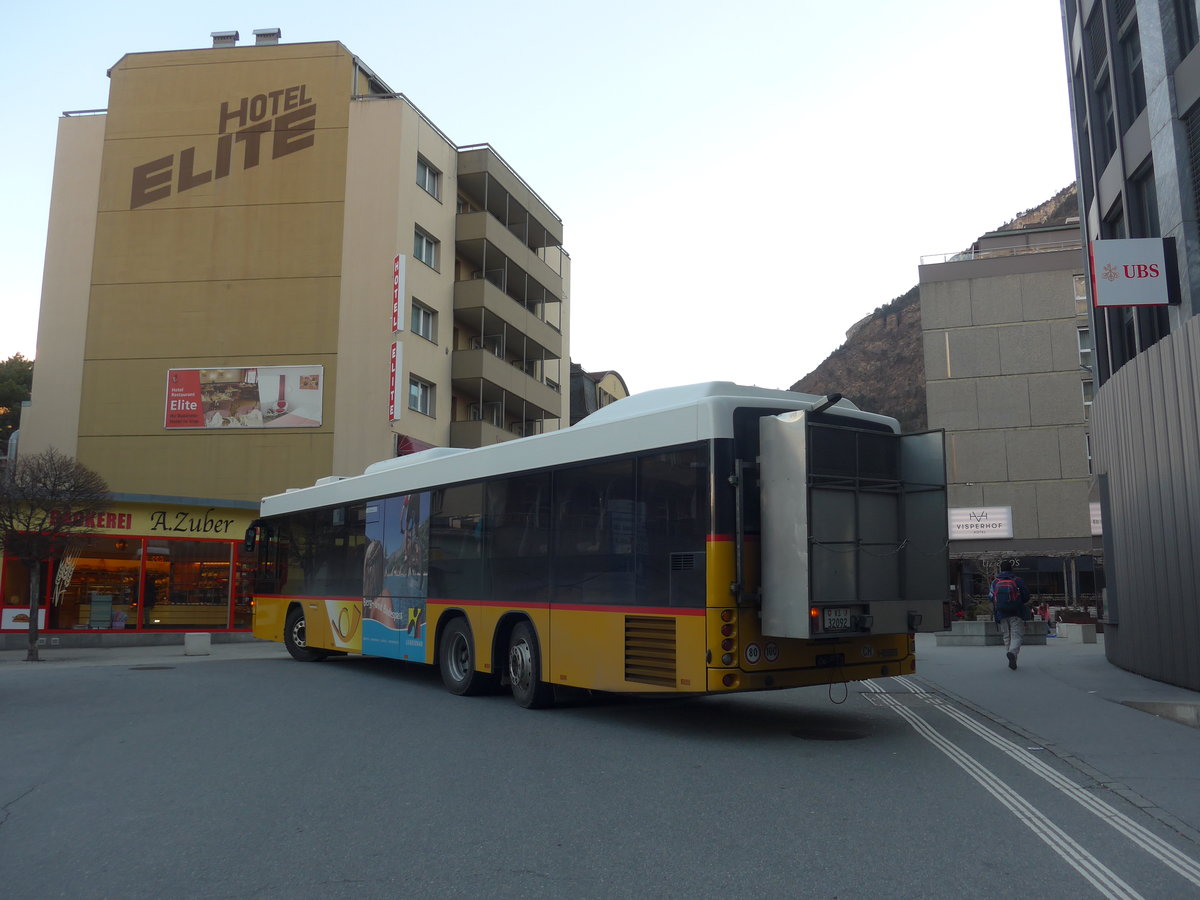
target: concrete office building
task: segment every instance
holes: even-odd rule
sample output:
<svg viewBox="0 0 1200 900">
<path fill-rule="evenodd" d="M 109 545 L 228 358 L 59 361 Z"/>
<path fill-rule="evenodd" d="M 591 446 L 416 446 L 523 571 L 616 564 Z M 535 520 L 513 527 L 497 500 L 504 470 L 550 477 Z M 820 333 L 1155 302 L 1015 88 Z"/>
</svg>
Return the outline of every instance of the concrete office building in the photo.
<svg viewBox="0 0 1200 900">
<path fill-rule="evenodd" d="M 966 252 L 931 259 L 919 267 L 919 283 L 929 427 L 945 429 L 953 596 L 965 606 L 987 594 L 990 574 L 986 563 L 1007 555 L 1019 559 L 1019 572 L 1036 595 L 1052 603 L 1094 606 L 1096 557 L 1089 506 L 1088 413 L 1091 392 L 1090 349 L 1082 254 L 1076 222 L 1060 217 L 1059 222 L 1039 227 L 1011 228 L 984 235 Z"/>
<path fill-rule="evenodd" d="M 76 571 L 87 569 L 99 580 L 78 595 L 69 576 L 48 602 L 50 628 L 246 626 L 237 606 L 235 546 L 261 497 L 332 475 L 358 474 L 371 462 L 433 446 L 474 447 L 569 424 L 569 265 L 560 218 L 490 145 L 458 146 L 404 96 L 394 92 L 340 42 L 282 44 L 278 30 L 264 29 L 240 46 L 237 32 L 216 33 L 205 49 L 127 54 L 112 67 L 108 109 L 63 114 L 59 127 L 32 402 L 22 416 L 21 454 L 54 446 L 103 475 L 118 503 Z M 23 577 L 15 566 L 4 566 L 2 630 L 21 614 Z M 174 597 L 219 606 L 200 615 L 152 616 L 146 584 L 158 587 L 157 610 Z M 197 566 L 186 590 L 167 569 L 182 554 Z M 182 549 L 168 544 L 182 535 L 219 543 Z M 96 616 L 89 597 L 111 597 L 113 613 Z M 146 559 L 162 562 L 163 578 L 147 574 Z M 51 562 L 44 581 L 52 592 L 58 571 Z M 60 613 L 72 595 L 76 613 Z"/>
<path fill-rule="evenodd" d="M 1179 303 L 1092 309 L 1096 383 L 1091 428 L 1096 497 L 1102 509 L 1106 576 L 1105 637 L 1107 658 L 1124 668 L 1193 689 L 1200 689 L 1200 454 L 1200 176 L 1200 36 L 1196 0 L 1063 0 L 1062 8 L 1080 192 L 1081 232 L 1088 242 L 1132 238 L 1173 238 L 1166 251 L 1179 270 Z"/>
</svg>

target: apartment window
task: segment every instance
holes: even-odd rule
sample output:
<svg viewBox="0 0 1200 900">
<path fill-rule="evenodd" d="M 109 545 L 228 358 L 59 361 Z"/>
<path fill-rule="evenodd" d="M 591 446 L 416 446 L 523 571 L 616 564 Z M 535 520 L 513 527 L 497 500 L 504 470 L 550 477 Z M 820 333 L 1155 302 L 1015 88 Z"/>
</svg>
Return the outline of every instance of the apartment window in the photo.
<svg viewBox="0 0 1200 900">
<path fill-rule="evenodd" d="M 1182 118 L 1185 130 L 1189 161 L 1191 170 L 1191 186 L 1193 206 L 1190 214 L 1194 216 L 1196 210 L 1200 209 L 1200 104 L 1195 104 Z M 1188 218 L 1188 213 L 1184 212 L 1184 217 Z"/>
<path fill-rule="evenodd" d="M 1074 278 L 1074 294 L 1076 315 L 1085 318 L 1089 315 L 1089 308 L 1086 276 L 1077 274 Z"/>
<path fill-rule="evenodd" d="M 437 313 L 422 304 L 414 298 L 411 304 L 411 311 L 410 326 L 413 333 L 435 343 L 437 339 L 436 329 Z"/>
<path fill-rule="evenodd" d="M 409 384 L 409 400 L 408 405 L 410 409 L 431 416 L 435 416 L 435 386 L 415 376 L 411 376 Z"/>
<path fill-rule="evenodd" d="M 1093 401 L 1094 391 L 1094 383 L 1090 380 L 1086 380 L 1082 382 L 1082 391 L 1085 419 L 1090 419 L 1090 413 Z"/>
<path fill-rule="evenodd" d="M 1077 331 L 1079 355 L 1079 365 L 1090 372 L 1092 368 L 1093 344 L 1089 329 L 1085 327 L 1079 327 Z"/>
<path fill-rule="evenodd" d="M 1155 183 L 1153 167 L 1149 166 L 1143 171 L 1135 175 L 1131 181 L 1130 198 L 1130 215 L 1131 237 L 1158 237 L 1160 234 Z"/>
<path fill-rule="evenodd" d="M 1127 237 L 1123 206 L 1118 202 L 1101 222 L 1101 239 L 1123 239 Z"/>
<path fill-rule="evenodd" d="M 1146 94 L 1139 31 L 1135 20 L 1119 40 L 1120 52 L 1124 73 L 1128 117 L 1130 122 L 1140 114 L 1146 105 Z"/>
<path fill-rule="evenodd" d="M 417 185 L 435 198 L 440 200 L 441 172 L 432 166 L 423 157 L 418 157 L 417 165 L 416 180 Z"/>
<path fill-rule="evenodd" d="M 414 257 L 432 268 L 438 269 L 439 242 L 419 227 L 414 231 Z"/>
<path fill-rule="evenodd" d="M 1084 29 L 1084 42 L 1087 53 L 1087 62 L 1093 75 L 1100 72 L 1106 61 L 1107 54 L 1103 16 L 1100 4 L 1096 4 L 1089 19 L 1086 23 Z"/>
<path fill-rule="evenodd" d="M 1200 30 L 1197 23 L 1197 14 L 1194 0 L 1174 0 L 1175 15 L 1179 39 L 1180 61 L 1187 56 L 1200 40 Z"/>
<path fill-rule="evenodd" d="M 1098 154 L 1097 162 L 1098 170 L 1102 170 L 1116 151 L 1116 125 L 1110 80 L 1106 71 L 1097 82 L 1094 94 L 1097 115 L 1096 147 Z"/>
</svg>

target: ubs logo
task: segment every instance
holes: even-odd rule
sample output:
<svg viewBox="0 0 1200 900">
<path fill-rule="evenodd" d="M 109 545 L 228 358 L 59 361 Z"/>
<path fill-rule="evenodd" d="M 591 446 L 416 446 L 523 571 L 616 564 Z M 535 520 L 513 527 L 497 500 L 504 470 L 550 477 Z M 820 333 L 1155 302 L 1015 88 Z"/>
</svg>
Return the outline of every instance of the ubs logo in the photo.
<svg viewBox="0 0 1200 900">
<path fill-rule="evenodd" d="M 228 176 L 234 166 L 235 144 L 240 153 L 241 170 L 258 167 L 268 149 L 272 160 L 314 146 L 317 103 L 307 94 L 307 84 L 302 84 L 239 99 L 232 104 L 227 101 L 221 103 L 215 147 L 210 148 L 206 159 L 198 163 L 196 145 L 134 167 L 132 174 L 130 210 L 139 207 Z"/>
</svg>

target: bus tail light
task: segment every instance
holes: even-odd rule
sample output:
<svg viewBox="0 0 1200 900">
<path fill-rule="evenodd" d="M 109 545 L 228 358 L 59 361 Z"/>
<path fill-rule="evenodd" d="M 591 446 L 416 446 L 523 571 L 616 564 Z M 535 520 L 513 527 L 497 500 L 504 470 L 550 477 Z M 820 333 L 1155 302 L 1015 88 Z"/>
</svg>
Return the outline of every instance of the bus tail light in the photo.
<svg viewBox="0 0 1200 900">
<path fill-rule="evenodd" d="M 724 653 L 722 656 L 721 661 L 724 666 L 731 666 L 734 661 L 734 656 L 730 653 Z"/>
<path fill-rule="evenodd" d="M 734 629 L 731 624 L 726 624 L 721 627 L 721 634 L 726 637 L 732 636 Z"/>
<path fill-rule="evenodd" d="M 723 686 L 728 687 L 733 687 L 737 685 L 738 679 L 736 674 L 732 673 L 729 673 L 723 676 L 722 681 Z"/>
<path fill-rule="evenodd" d="M 722 651 L 731 651 L 734 646 L 734 641 L 728 638 L 723 640 L 721 644 Z"/>
</svg>

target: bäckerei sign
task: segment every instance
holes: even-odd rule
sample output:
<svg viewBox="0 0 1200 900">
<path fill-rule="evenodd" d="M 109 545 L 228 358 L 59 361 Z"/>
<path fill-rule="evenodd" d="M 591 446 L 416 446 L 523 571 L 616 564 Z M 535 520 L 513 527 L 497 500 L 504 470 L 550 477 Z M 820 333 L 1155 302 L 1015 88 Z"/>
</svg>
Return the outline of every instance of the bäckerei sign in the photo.
<svg viewBox="0 0 1200 900">
<path fill-rule="evenodd" d="M 1099 308 L 1174 304 L 1179 302 L 1179 285 L 1174 238 L 1139 238 L 1135 239 L 1115 239 L 1094 241 L 1089 244 L 1093 304 Z"/>
</svg>

